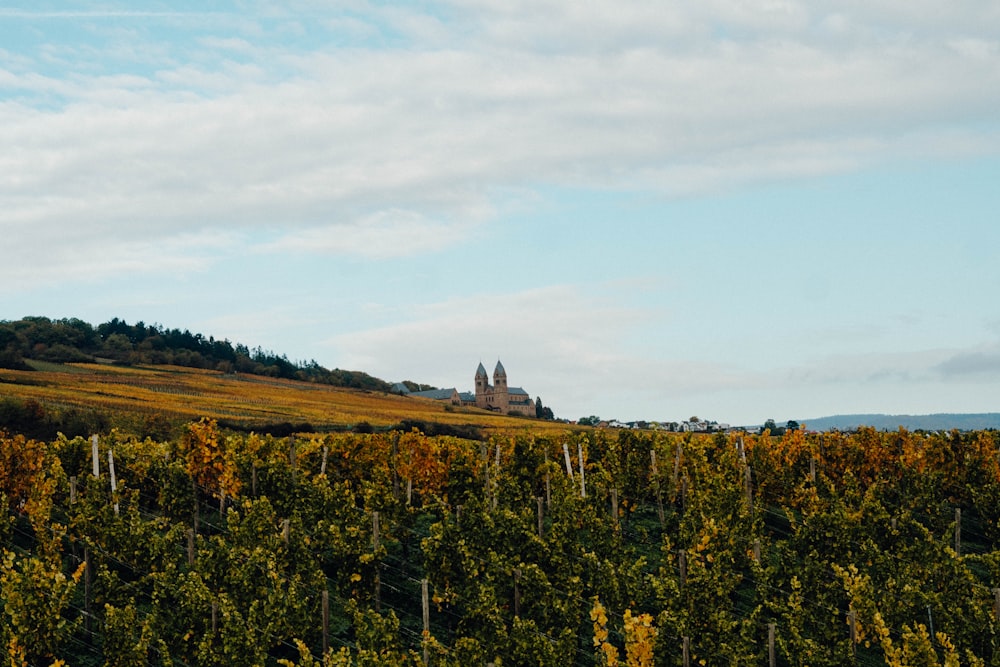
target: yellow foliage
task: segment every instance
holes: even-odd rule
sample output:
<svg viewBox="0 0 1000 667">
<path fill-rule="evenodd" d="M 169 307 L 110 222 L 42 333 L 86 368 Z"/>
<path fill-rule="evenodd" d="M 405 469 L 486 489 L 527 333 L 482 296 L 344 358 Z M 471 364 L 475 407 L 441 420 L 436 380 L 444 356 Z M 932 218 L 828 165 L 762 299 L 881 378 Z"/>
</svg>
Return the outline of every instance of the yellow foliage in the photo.
<svg viewBox="0 0 1000 667">
<path fill-rule="evenodd" d="M 34 440 L 27 439 L 23 435 L 7 436 L 0 433 L 0 492 L 5 494 L 12 510 L 28 512 L 30 508 L 29 504 L 37 481 L 43 474 L 45 463 L 45 444 Z"/>
<path fill-rule="evenodd" d="M 616 667 L 618 664 L 618 652 L 617 648 L 608 642 L 607 617 L 606 610 L 600 602 L 599 598 L 595 596 L 593 605 L 590 613 L 590 617 L 593 622 L 594 635 L 593 642 L 597 652 L 599 663 L 607 667 Z"/>
<path fill-rule="evenodd" d="M 630 610 L 625 610 L 624 615 L 624 625 L 626 641 L 626 660 L 628 667 L 652 667 L 654 663 L 653 658 L 653 650 L 657 632 L 653 624 L 652 615 L 643 613 L 633 617 Z"/>
<path fill-rule="evenodd" d="M 180 443 L 181 451 L 186 460 L 188 472 L 198 484 L 208 489 L 214 494 L 229 497 L 237 497 L 241 488 L 241 484 L 233 454 L 233 449 L 219 431 L 217 423 L 210 419 L 203 419 L 198 422 L 190 424 Z"/>
</svg>

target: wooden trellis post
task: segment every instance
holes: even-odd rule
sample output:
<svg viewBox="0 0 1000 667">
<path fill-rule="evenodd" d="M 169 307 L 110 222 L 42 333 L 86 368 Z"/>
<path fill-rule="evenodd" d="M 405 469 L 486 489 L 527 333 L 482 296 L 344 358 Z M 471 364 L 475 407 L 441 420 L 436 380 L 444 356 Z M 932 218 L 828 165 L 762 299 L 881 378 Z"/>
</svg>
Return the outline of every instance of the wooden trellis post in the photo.
<svg viewBox="0 0 1000 667">
<path fill-rule="evenodd" d="M 430 632 L 430 612 L 429 599 L 428 580 L 424 578 L 421 582 L 422 608 L 424 637 L 423 658 L 424 665 L 429 665 L 429 647 L 426 640 L 429 636 Z"/>
<path fill-rule="evenodd" d="M 538 534 L 539 538 L 544 538 L 543 530 L 544 532 L 544 522 L 543 497 L 536 497 L 537 511 L 537 520 Z"/>
<path fill-rule="evenodd" d="M 400 481 L 397 469 L 399 435 L 399 431 L 393 431 L 391 441 L 392 446 L 391 451 L 392 480 L 393 486 L 393 498 L 397 500 L 400 498 Z"/>
<path fill-rule="evenodd" d="M 769 667 L 776 667 L 776 657 L 775 644 L 776 624 L 774 623 L 768 623 L 768 647 Z"/>
<path fill-rule="evenodd" d="M 682 659 L 684 667 L 690 667 L 690 638 L 686 636 L 682 638 Z"/>
<path fill-rule="evenodd" d="M 961 530 L 962 514 L 960 508 L 955 508 L 955 521 L 954 544 L 954 548 L 956 555 L 961 555 Z"/>
<path fill-rule="evenodd" d="M 578 443 L 578 460 L 580 476 L 581 490 L 581 498 L 586 498 L 586 486 L 584 474 L 584 461 L 582 443 Z"/>
<path fill-rule="evenodd" d="M 330 618 L 329 599 L 329 592 L 325 588 L 322 592 L 322 647 L 324 659 L 329 654 L 329 622 Z"/>
<path fill-rule="evenodd" d="M 91 565 L 89 557 L 89 550 L 86 546 L 84 549 L 84 614 L 84 624 L 85 630 L 89 633 L 91 629 Z"/>
<path fill-rule="evenodd" d="M 516 568 L 513 570 L 514 586 L 514 617 L 520 617 L 520 581 L 522 572 L 520 568 Z"/>
<path fill-rule="evenodd" d="M 193 517 L 192 521 L 193 525 L 193 530 L 197 533 L 199 529 L 200 512 L 198 492 L 198 488 L 196 480 L 192 477 L 191 481 L 193 497 Z"/>
<path fill-rule="evenodd" d="M 566 472 L 568 477 L 572 478 L 573 474 L 572 469 L 572 465 L 568 445 L 567 443 L 563 443 L 563 450 L 565 461 Z"/>
<path fill-rule="evenodd" d="M 683 449 L 683 444 L 678 442 L 676 453 L 672 477 L 672 483 L 675 493 L 677 488 Z"/>
<path fill-rule="evenodd" d="M 321 467 L 320 472 L 322 476 L 326 474 L 327 461 L 329 448 L 325 444 L 322 450 Z"/>
<path fill-rule="evenodd" d="M 373 511 L 372 515 L 373 535 L 373 552 L 377 557 L 380 546 L 380 515 L 378 511 Z M 381 611 L 380 599 L 381 585 L 379 564 L 376 560 L 376 569 L 374 585 L 375 605 L 376 613 Z"/>
<path fill-rule="evenodd" d="M 430 632 L 430 618 L 429 595 L 429 581 L 426 579 L 421 580 L 422 602 L 422 612 L 423 628 L 425 632 Z"/>
<path fill-rule="evenodd" d="M 94 434 L 91 439 L 92 449 L 92 471 L 94 477 L 100 477 L 100 467 L 98 449 L 98 435 Z"/>
<path fill-rule="evenodd" d="M 495 451 L 495 462 L 496 472 L 494 476 L 493 484 L 491 485 L 489 490 L 491 499 L 491 506 L 493 510 L 496 510 L 498 505 L 498 495 L 496 487 L 499 479 L 501 458 L 501 448 L 499 443 L 497 443 Z"/>
<path fill-rule="evenodd" d="M 679 580 L 680 584 L 680 588 L 684 588 L 686 584 L 687 569 L 686 556 L 686 551 L 682 548 L 678 553 Z"/>
<path fill-rule="evenodd" d="M 848 620 L 851 649 L 852 657 L 856 652 L 856 648 L 858 640 L 856 612 L 853 609 L 848 612 Z"/>
<path fill-rule="evenodd" d="M 545 486 L 545 491 L 546 505 L 547 509 L 551 509 L 551 490 L 550 481 L 549 458 L 548 448 L 546 448 L 544 453 L 545 471 L 545 476 L 544 480 Z"/>
<path fill-rule="evenodd" d="M 665 526 L 665 518 L 662 497 L 662 492 L 660 484 L 658 468 L 655 450 L 650 449 L 651 465 L 651 476 L 655 483 L 655 491 L 657 503 L 657 510 L 659 522 L 662 530 Z"/>
<path fill-rule="evenodd" d="M 611 510 L 616 532 L 620 530 L 618 506 L 618 492 L 617 488 L 611 488 Z"/>
</svg>

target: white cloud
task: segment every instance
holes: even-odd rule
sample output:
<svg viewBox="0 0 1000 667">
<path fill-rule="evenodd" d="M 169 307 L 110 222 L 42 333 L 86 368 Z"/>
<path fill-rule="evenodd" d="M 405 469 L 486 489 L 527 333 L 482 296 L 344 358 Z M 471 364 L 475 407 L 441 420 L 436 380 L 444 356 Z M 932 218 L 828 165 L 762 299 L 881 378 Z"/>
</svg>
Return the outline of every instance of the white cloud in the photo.
<svg viewBox="0 0 1000 667">
<path fill-rule="evenodd" d="M 363 3 L 339 14 L 312 2 L 270 12 L 292 19 L 303 12 L 317 23 L 387 26 L 409 40 L 402 49 L 328 48 L 316 53 L 282 42 L 251 18 L 211 14 L 211 33 L 198 38 L 196 55 L 186 58 L 183 43 L 164 47 L 148 29 L 137 34 L 156 54 L 156 68 L 137 74 L 103 70 L 102 54 L 88 47 L 64 54 L 65 76 L 19 69 L 0 73 L 0 86 L 23 98 L 0 105 L 0 230 L 9 235 L 42 226 L 56 237 L 70 224 L 121 242 L 150 241 L 212 229 L 278 228 L 288 231 L 275 247 L 369 254 L 385 233 L 404 234 L 414 252 L 440 247 L 427 239 L 440 223 L 461 235 L 470 211 L 488 210 L 497 189 L 560 186 L 647 188 L 671 194 L 704 193 L 741 184 L 850 170 L 884 161 L 1000 153 L 995 111 L 1000 107 L 1000 58 L 995 37 L 1000 18 L 990 3 L 979 3 L 979 19 L 932 3 L 808 3 L 787 1 L 676 3 L 484 2 L 451 7 L 439 16 L 412 10 L 372 8 Z M 23 17 L 130 16 L 172 20 L 175 12 L 23 12 Z M 130 53 L 139 47 L 120 34 L 107 52 Z"/>
<path fill-rule="evenodd" d="M 129 18 L 154 18 L 199 16 L 203 14 L 188 12 L 144 11 L 114 10 L 65 10 L 61 11 L 43 10 L 26 10 L 11 8 L 0 8 L 0 17 L 16 19 L 66 19 L 89 18 L 106 19 Z"/>
<path fill-rule="evenodd" d="M 228 254 L 238 241 L 234 235 L 210 231 L 184 234 L 163 239 L 141 240 L 116 240 L 107 236 L 90 234 L 86 228 L 68 227 L 59 238 L 46 229 L 31 229 L 6 240 L 4 250 L 12 260 L 0 263 L 0 294 L 24 293 L 36 288 L 62 284 L 77 286 L 111 280 L 117 281 L 148 273 L 161 273 L 182 276 L 204 271 L 213 263 L 214 258 Z"/>
<path fill-rule="evenodd" d="M 333 224 L 289 233 L 275 241 L 259 245 L 255 250 L 264 253 L 281 253 L 286 252 L 349 255 L 373 259 L 383 259 L 430 253 L 463 242 L 469 235 L 473 226 L 468 223 L 443 223 L 430 220 L 420 214 L 408 211 L 388 210 L 375 213 L 357 222 Z"/>
<path fill-rule="evenodd" d="M 955 351 L 934 368 L 945 379 L 951 381 L 986 381 L 995 382 L 1000 380 L 1000 342 L 993 342 L 968 349 Z"/>
<path fill-rule="evenodd" d="M 606 295 L 601 287 L 590 290 L 565 285 L 507 293 L 484 294 L 413 307 L 402 324 L 338 335 L 329 341 L 340 366 L 364 370 L 389 380 L 407 379 L 470 391 L 476 366 L 481 360 L 491 370 L 498 357 L 505 364 L 512 385 L 522 386 L 533 396 L 540 395 L 566 418 L 610 410 L 622 417 L 664 417 L 681 402 L 696 403 L 715 392 L 750 387 L 762 377 L 737 366 L 683 361 L 683 349 L 670 359 L 646 356 L 651 350 L 627 342 L 639 329 L 656 323 L 660 316 Z"/>
</svg>

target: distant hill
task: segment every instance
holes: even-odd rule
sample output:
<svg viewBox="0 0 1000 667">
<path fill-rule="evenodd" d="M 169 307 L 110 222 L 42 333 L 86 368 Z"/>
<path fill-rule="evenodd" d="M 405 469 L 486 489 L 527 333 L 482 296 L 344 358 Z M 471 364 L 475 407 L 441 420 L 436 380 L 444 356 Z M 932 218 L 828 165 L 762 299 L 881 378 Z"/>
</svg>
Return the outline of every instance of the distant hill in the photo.
<svg viewBox="0 0 1000 667">
<path fill-rule="evenodd" d="M 389 383 L 360 371 L 324 368 L 314 360 L 293 362 L 284 355 L 204 335 L 140 322 L 131 325 L 117 318 L 95 326 L 75 318 L 54 320 L 44 317 L 26 317 L 16 321 L 0 321 L 0 368 L 19 370 L 37 369 L 40 363 L 101 363 L 125 366 L 145 364 L 168 365 L 304 381 L 334 386 L 376 391 L 387 391 L 392 387 Z"/>
<path fill-rule="evenodd" d="M 295 432 L 334 432 L 352 430 L 363 434 L 391 428 L 474 439 L 486 438 L 493 430 L 554 428 L 562 432 L 567 426 L 556 422 L 499 415 L 480 409 L 397 395 L 389 383 L 362 372 L 325 368 L 314 362 L 292 362 L 285 356 L 200 334 L 139 322 L 133 325 L 117 319 L 95 326 L 77 319 L 54 320 L 43 317 L 28 317 L 15 321 L 0 320 L 0 429 L 38 439 L 53 439 L 60 433 L 72 438 L 118 429 L 142 438 L 168 439 L 188 422 L 207 417 L 232 430 L 249 430 L 282 437 Z M 428 386 L 406 382 L 410 391 Z"/>
<path fill-rule="evenodd" d="M 207 369 L 187 368 L 174 365 L 116 364 L 85 362 L 62 363 L 28 360 L 31 370 L 0 369 L 0 430 L 49 441 L 61 433 L 70 438 L 117 431 L 164 441 L 178 435 L 189 422 L 208 417 L 226 429 L 271 434 L 280 438 L 296 432 L 321 433 L 349 431 L 364 433 L 393 429 L 479 440 L 499 431 L 565 432 L 567 425 L 554 421 L 501 415 L 486 410 L 374 390 L 339 387 L 324 383 Z"/>
<path fill-rule="evenodd" d="M 917 430 L 933 431 L 958 429 L 967 430 L 1000 429 L 1000 413 L 953 414 L 948 412 L 939 414 L 919 415 L 854 414 L 850 415 L 838 415 L 819 418 L 797 420 L 811 430 L 819 431 L 840 430 L 849 430 L 864 426 L 872 427 L 878 430 L 896 430 L 901 426 L 910 431 Z"/>
</svg>

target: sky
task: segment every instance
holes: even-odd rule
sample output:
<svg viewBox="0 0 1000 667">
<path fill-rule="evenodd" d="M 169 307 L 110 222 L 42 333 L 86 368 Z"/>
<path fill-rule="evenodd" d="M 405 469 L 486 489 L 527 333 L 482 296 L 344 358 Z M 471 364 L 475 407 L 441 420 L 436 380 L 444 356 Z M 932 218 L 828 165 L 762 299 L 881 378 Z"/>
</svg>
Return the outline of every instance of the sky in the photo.
<svg viewBox="0 0 1000 667">
<path fill-rule="evenodd" d="M 1000 4 L 993 0 L 727 0 L 671 1 L 494 0 L 390 2 L 296 0 L 0 2 L 0 321 L 32 316 L 157 323 L 340 368 L 471 392 L 476 368 L 502 360 L 510 380 L 562 416 L 681 421 L 693 416 L 736 425 L 856 413 L 1000 412 Z"/>
</svg>

